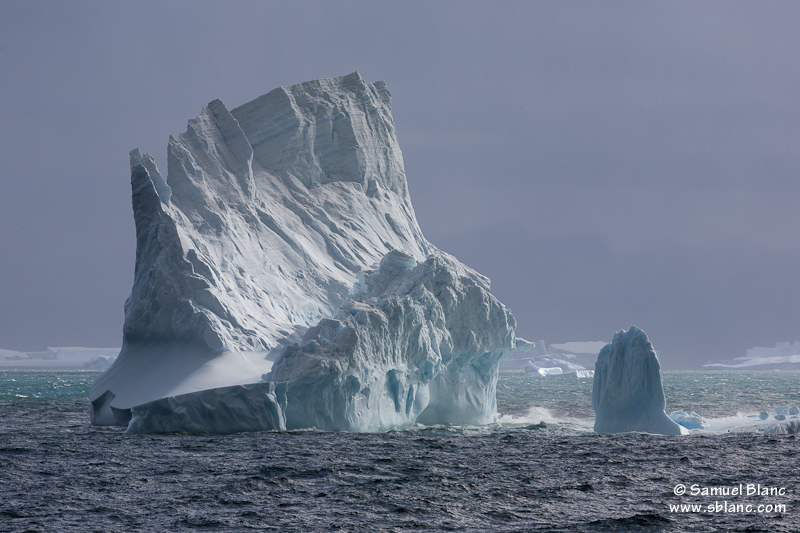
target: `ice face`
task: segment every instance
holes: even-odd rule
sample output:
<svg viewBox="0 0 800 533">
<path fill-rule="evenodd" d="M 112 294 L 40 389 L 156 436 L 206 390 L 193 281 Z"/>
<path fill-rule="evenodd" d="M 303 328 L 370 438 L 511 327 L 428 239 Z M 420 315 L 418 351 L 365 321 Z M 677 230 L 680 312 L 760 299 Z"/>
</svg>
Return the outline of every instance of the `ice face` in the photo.
<svg viewBox="0 0 800 533">
<path fill-rule="evenodd" d="M 369 430 L 409 424 L 417 420 L 480 423 L 492 420 L 498 358 L 522 345 L 513 337 L 514 317 L 489 293 L 489 280 L 429 244 L 418 226 L 408 192 L 402 158 L 392 119 L 390 96 L 383 82 L 368 84 L 357 74 L 283 87 L 230 111 L 219 99 L 211 102 L 177 139 L 171 137 L 168 146 L 168 178 L 164 181 L 151 155 L 131 151 L 131 180 L 137 247 L 134 287 L 126 303 L 122 351 L 113 365 L 95 381 L 90 397 L 95 423 L 119 423 L 121 411 L 134 409 L 137 432 L 170 427 L 163 419 L 177 400 L 150 403 L 173 397 L 183 402 L 215 400 L 219 417 L 231 396 L 226 388 L 260 382 L 263 373 L 286 384 L 287 406 L 280 414 L 290 426 Z M 207 414 L 195 408 L 183 426 L 197 428 Z M 250 416 L 238 412 L 225 427 L 226 432 Z"/>
<path fill-rule="evenodd" d="M 599 433 L 619 433 L 636 431 L 669 435 L 678 435 L 682 433 L 680 426 L 666 415 L 664 410 L 666 405 L 660 374 L 660 366 L 654 349 L 644 331 L 632 325 L 627 331 L 623 330 L 616 333 L 611 344 L 606 345 L 599 354 L 595 367 L 592 397 L 592 406 L 596 416 L 594 430 Z"/>
<path fill-rule="evenodd" d="M 288 347 L 276 362 L 268 379 L 287 383 L 286 424 L 288 429 L 308 427 L 335 430 L 375 431 L 407 426 L 417 422 L 427 424 L 484 424 L 494 421 L 496 414 L 495 392 L 500 358 L 516 347 L 514 316 L 489 293 L 486 279 L 468 270 L 446 254 L 434 256 L 419 264 L 403 251 L 392 251 L 381 261 L 379 270 L 365 272 L 352 299 L 346 301 L 332 319 L 324 319 L 306 333 L 301 345 Z"/>
<path fill-rule="evenodd" d="M 245 431 L 286 430 L 284 408 L 277 397 L 282 393 L 275 383 L 256 383 L 252 384 L 213 389 L 155 400 L 135 407 L 131 409 L 131 419 L 128 425 L 127 433 L 204 433 L 225 434 Z"/>
</svg>

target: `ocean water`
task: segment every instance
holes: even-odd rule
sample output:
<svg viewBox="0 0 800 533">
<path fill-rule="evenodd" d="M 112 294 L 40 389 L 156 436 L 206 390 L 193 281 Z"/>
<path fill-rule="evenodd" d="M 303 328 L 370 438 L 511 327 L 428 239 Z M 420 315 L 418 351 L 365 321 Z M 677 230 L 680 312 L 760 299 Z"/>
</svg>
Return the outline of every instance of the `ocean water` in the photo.
<svg viewBox="0 0 800 533">
<path fill-rule="evenodd" d="M 797 436 L 764 434 L 772 419 L 761 421 L 755 414 L 800 402 L 800 372 L 755 371 L 665 372 L 663 378 L 669 411 L 694 411 L 708 419 L 709 427 L 678 438 L 643 434 L 597 435 L 592 432 L 591 380 L 530 379 L 520 372 L 502 372 L 498 386 L 499 423 L 484 427 L 432 427 L 373 434 L 336 433 L 313 431 L 271 432 L 230 435 L 127 435 L 119 428 L 94 428 L 89 423 L 87 395 L 96 372 L 0 371 L 0 531 L 405 531 L 683 531 L 800 532 L 799 452 Z"/>
</svg>

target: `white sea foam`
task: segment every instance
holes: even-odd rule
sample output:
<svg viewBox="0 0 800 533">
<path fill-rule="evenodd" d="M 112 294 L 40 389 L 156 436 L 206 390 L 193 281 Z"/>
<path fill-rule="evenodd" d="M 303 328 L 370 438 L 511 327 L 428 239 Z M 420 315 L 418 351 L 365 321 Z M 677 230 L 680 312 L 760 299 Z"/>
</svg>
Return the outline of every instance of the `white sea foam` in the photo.
<svg viewBox="0 0 800 533">
<path fill-rule="evenodd" d="M 531 406 L 525 414 L 518 416 L 507 414 L 499 416 L 497 422 L 503 426 L 529 426 L 544 423 L 546 427 L 571 429 L 583 432 L 589 432 L 593 430 L 594 418 L 581 418 L 569 416 L 556 416 L 550 409 L 539 406 Z"/>
</svg>

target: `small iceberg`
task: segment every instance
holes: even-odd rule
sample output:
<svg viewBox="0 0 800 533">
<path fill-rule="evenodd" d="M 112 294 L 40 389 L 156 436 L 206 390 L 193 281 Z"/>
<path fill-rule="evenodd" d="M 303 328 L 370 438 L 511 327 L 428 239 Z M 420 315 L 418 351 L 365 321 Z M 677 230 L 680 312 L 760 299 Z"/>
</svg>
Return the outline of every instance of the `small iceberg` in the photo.
<svg viewBox="0 0 800 533">
<path fill-rule="evenodd" d="M 687 413 L 682 410 L 678 410 L 671 413 L 669 416 L 674 422 L 688 429 L 702 429 L 705 427 L 706 423 L 705 419 L 693 411 Z"/>
<path fill-rule="evenodd" d="M 540 367 L 528 361 L 523 367 L 528 377 L 546 377 L 550 375 L 559 375 L 563 373 L 562 369 L 558 367 Z"/>
<path fill-rule="evenodd" d="M 543 377 L 548 377 L 585 378 L 594 378 L 594 370 L 588 370 L 582 367 L 572 368 L 565 368 L 562 366 L 540 366 L 528 360 L 522 367 L 528 377 L 540 378 Z"/>
</svg>

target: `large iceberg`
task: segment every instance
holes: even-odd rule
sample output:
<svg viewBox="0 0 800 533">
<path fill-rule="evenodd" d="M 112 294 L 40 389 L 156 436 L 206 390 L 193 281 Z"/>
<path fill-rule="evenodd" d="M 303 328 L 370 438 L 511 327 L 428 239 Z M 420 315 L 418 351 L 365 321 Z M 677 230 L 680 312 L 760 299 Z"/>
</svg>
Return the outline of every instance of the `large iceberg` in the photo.
<svg viewBox="0 0 800 533">
<path fill-rule="evenodd" d="M 614 335 L 613 340 L 600 351 L 595 367 L 592 396 L 592 407 L 596 415 L 594 429 L 597 433 L 619 433 L 636 431 L 669 435 L 679 435 L 685 432 L 676 422 L 669 418 L 665 412 L 666 403 L 660 373 L 660 365 L 655 351 L 645 332 L 635 326 L 631 326 L 627 331 L 621 330 Z"/>
<path fill-rule="evenodd" d="M 131 151 L 131 179 L 137 246 L 134 286 L 126 303 L 122 350 L 114 364 L 95 381 L 90 396 L 93 424 L 126 426 L 136 432 L 179 431 L 223 433 L 246 430 L 314 427 L 335 430 L 375 431 L 418 423 L 483 424 L 496 417 L 495 391 L 499 358 L 529 344 L 515 337 L 515 318 L 490 292 L 489 280 L 431 245 L 422 234 L 414 214 L 391 113 L 390 95 L 383 81 L 369 84 L 358 73 L 276 89 L 231 111 L 219 100 L 212 101 L 178 138 L 169 137 L 166 180 L 149 154 Z"/>
</svg>

